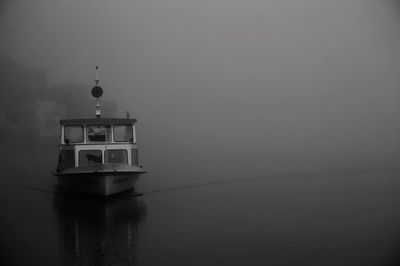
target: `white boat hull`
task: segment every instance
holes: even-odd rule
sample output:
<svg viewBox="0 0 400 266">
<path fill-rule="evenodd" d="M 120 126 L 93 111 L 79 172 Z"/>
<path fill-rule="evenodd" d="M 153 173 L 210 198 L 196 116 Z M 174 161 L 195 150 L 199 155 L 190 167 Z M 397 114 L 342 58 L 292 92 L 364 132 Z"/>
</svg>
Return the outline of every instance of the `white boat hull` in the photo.
<svg viewBox="0 0 400 266">
<path fill-rule="evenodd" d="M 54 174 L 58 177 L 58 187 L 72 191 L 101 196 L 108 196 L 129 190 L 135 188 L 133 187 L 139 176 L 145 172 L 139 168 L 135 167 L 132 169 L 125 169 L 128 167 L 119 167 L 119 165 L 104 165 L 104 164 L 94 168 L 84 168 L 80 167 L 68 169 L 68 171 Z"/>
</svg>

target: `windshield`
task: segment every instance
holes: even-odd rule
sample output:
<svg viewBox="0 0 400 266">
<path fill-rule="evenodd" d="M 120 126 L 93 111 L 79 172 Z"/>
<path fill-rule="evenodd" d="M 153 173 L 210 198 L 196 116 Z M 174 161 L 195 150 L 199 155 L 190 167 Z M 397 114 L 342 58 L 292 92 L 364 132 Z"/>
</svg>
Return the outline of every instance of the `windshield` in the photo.
<svg viewBox="0 0 400 266">
<path fill-rule="evenodd" d="M 96 164 L 101 164 L 102 162 L 102 151 L 100 150 L 82 150 L 80 151 L 79 152 L 79 166 L 91 165 Z"/>
<path fill-rule="evenodd" d="M 117 142 L 132 142 L 133 140 L 133 134 L 132 125 L 128 124 L 124 125 L 114 125 L 114 141 Z"/>
<path fill-rule="evenodd" d="M 106 153 L 107 163 L 115 163 L 128 164 L 128 159 L 127 150 L 124 150 L 120 149 L 118 150 L 107 150 Z"/>
<path fill-rule="evenodd" d="M 83 142 L 84 138 L 83 127 L 82 125 L 66 125 L 64 128 L 64 141 L 66 144 L 71 143 L 78 143 Z"/>
<path fill-rule="evenodd" d="M 87 127 L 87 138 L 88 142 L 102 142 L 106 141 L 106 137 L 108 142 L 111 140 L 111 133 L 110 126 L 108 125 L 90 125 L 88 126 Z"/>
</svg>

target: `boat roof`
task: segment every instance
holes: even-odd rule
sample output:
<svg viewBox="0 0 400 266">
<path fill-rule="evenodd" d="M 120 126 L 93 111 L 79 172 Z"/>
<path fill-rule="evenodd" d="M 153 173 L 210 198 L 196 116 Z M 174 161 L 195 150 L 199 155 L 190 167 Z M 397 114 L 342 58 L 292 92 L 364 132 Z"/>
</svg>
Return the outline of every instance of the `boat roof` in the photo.
<svg viewBox="0 0 400 266">
<path fill-rule="evenodd" d="M 137 119 L 127 118 L 82 118 L 78 119 L 70 119 L 60 120 L 60 124 L 62 125 L 69 124 L 132 124 L 136 123 Z"/>
</svg>

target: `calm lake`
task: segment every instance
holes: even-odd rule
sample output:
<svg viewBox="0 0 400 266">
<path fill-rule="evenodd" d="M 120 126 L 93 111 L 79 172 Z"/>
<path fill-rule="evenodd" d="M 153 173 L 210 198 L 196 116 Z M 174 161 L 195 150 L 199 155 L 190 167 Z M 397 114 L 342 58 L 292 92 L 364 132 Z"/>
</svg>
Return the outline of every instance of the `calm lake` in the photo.
<svg viewBox="0 0 400 266">
<path fill-rule="evenodd" d="M 33 149 L 29 155 L 15 148 L 1 148 L 1 210 L 0 227 L 1 233 L 0 246 L 2 265 L 400 265 L 400 170 L 365 171 L 279 175 L 226 177 L 220 180 L 192 183 L 183 181 L 177 186 L 157 186 L 157 179 L 168 180 L 168 176 L 152 176 L 150 172 L 139 179 L 136 191 L 106 200 L 62 193 L 55 189 L 56 182 L 51 173 L 55 166 L 53 153 Z"/>
</svg>

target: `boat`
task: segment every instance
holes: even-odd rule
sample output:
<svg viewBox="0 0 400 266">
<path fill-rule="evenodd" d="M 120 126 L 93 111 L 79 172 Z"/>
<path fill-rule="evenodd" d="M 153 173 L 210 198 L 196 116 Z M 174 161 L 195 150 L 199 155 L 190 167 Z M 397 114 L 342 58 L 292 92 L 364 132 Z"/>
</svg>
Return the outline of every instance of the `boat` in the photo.
<svg viewBox="0 0 400 266">
<path fill-rule="evenodd" d="M 112 195 L 133 189 L 135 183 L 141 174 L 145 173 L 140 164 L 138 158 L 138 148 L 136 140 L 136 124 L 137 120 L 129 117 L 129 115 L 125 118 L 105 118 L 101 117 L 101 113 L 99 99 L 102 95 L 103 91 L 99 85 L 98 70 L 96 66 L 96 76 L 95 85 L 92 90 L 92 94 L 97 100 L 95 112 L 96 116 L 91 118 L 70 119 L 60 120 L 60 136 L 58 165 L 54 174 L 57 178 L 59 188 L 82 193 L 101 196 L 108 196 Z"/>
</svg>

